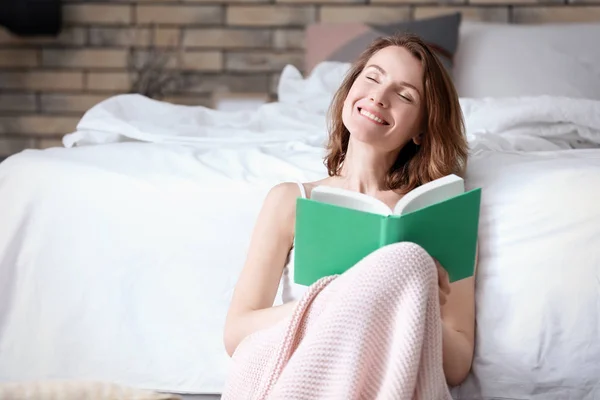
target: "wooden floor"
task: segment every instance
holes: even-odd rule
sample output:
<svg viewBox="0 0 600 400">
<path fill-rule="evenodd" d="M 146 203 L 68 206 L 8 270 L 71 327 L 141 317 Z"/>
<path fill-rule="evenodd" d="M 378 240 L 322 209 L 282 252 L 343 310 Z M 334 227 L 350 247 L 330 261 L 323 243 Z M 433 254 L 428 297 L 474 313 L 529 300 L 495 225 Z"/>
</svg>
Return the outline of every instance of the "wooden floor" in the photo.
<svg viewBox="0 0 600 400">
<path fill-rule="evenodd" d="M 211 395 L 207 394 L 203 394 L 205 395 L 180 395 L 180 397 L 184 400 L 217 400 L 221 399 L 221 396 L 215 394 Z"/>
</svg>

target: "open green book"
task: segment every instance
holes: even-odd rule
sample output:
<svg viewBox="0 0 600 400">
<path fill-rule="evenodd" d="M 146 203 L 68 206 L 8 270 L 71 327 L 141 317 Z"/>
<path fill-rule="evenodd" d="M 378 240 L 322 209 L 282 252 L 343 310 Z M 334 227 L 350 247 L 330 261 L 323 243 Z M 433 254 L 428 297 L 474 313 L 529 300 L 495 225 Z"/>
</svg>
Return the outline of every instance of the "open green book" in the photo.
<svg viewBox="0 0 600 400">
<path fill-rule="evenodd" d="M 466 191 L 463 179 L 455 175 L 449 175 L 420 186 L 402 197 L 393 210 L 379 200 L 365 194 L 341 189 L 322 186 L 312 189 L 311 199 L 299 198 L 297 202 L 295 235 L 294 282 L 303 285 L 310 285 L 322 277 L 343 273 L 369 254 L 386 245 L 403 241 L 413 242 L 421 246 L 447 270 L 451 283 L 472 276 L 474 272 L 480 208 L 481 189 Z"/>
</svg>

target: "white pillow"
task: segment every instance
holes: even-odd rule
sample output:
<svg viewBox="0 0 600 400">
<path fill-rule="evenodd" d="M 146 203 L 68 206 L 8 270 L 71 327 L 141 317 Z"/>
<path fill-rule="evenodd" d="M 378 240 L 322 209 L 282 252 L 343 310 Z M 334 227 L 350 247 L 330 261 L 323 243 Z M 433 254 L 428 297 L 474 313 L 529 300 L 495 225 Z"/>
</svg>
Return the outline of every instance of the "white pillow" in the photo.
<svg viewBox="0 0 600 400">
<path fill-rule="evenodd" d="M 600 36 L 600 23 L 525 25 L 486 23 L 464 21 L 461 26 L 458 50 L 455 56 L 454 78 L 460 97 L 504 97 L 550 95 L 600 99 L 600 54 L 598 43 Z"/>
<path fill-rule="evenodd" d="M 468 187 L 482 187 L 482 214 L 480 220 L 480 260 L 477 278 L 477 344 L 472 374 L 462 386 L 454 391 L 455 399 L 590 399 L 600 399 L 600 149 L 524 153 L 482 152 L 472 158 L 467 178 Z"/>
<path fill-rule="evenodd" d="M 302 72 L 296 67 L 292 65 L 286 65 L 283 70 L 278 85 L 278 102 L 286 104 L 293 104 L 322 115 L 326 114 L 330 106 L 334 95 L 341 85 L 346 74 L 350 68 L 350 63 L 328 61 L 324 61 L 317 64 L 308 76 L 303 76 Z"/>
</svg>

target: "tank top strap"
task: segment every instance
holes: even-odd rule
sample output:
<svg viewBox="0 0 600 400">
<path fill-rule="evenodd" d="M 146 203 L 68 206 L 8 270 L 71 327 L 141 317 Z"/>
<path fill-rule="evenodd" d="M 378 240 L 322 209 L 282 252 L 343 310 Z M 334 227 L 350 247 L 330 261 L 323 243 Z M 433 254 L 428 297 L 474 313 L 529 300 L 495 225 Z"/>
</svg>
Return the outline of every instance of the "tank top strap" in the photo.
<svg viewBox="0 0 600 400">
<path fill-rule="evenodd" d="M 302 197 L 304 198 L 308 197 L 306 195 L 306 191 L 304 185 L 300 182 L 296 182 L 300 190 L 301 194 Z"/>
</svg>

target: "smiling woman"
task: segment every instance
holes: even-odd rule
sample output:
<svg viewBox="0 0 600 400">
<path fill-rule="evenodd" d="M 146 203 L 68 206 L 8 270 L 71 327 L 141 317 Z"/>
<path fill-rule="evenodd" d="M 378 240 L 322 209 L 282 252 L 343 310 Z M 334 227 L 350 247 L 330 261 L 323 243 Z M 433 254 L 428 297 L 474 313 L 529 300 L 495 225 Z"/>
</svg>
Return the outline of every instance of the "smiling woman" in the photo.
<svg viewBox="0 0 600 400">
<path fill-rule="evenodd" d="M 351 131 L 355 139 L 368 142 L 387 151 L 395 160 L 387 176 L 389 189 L 400 189 L 405 193 L 424 183 L 451 173 L 461 175 L 466 167 L 467 155 L 467 146 L 458 96 L 450 78 L 440 61 L 417 36 L 407 34 L 377 39 L 354 63 L 333 100 L 330 110 L 331 127 L 326 162 L 330 176 L 338 175 L 346 157 Z M 386 127 L 373 131 L 357 117 L 357 113 L 362 117 L 374 118 Z"/>
<path fill-rule="evenodd" d="M 418 124 L 421 119 L 422 80 L 423 72 L 420 64 L 405 48 L 389 46 L 376 53 L 370 60 L 370 64 L 366 66 L 351 88 L 346 99 L 342 117 L 345 124 L 349 130 L 353 128 L 352 116 L 355 111 L 368 116 L 377 115 L 376 121 L 383 125 L 391 125 L 389 130 L 402 129 L 402 135 L 393 135 L 398 143 L 391 143 L 385 148 L 398 148 L 411 138 L 412 134 L 418 133 L 419 128 Z M 395 60 L 402 60 L 404 68 L 396 71 L 393 67 Z M 370 130 L 369 126 L 363 124 L 362 130 Z M 388 68 L 388 73 L 381 64 Z M 383 120 L 384 113 L 388 120 Z M 367 139 L 373 139 L 370 135 Z"/>
<path fill-rule="evenodd" d="M 353 64 L 333 99 L 330 109 L 330 136 L 325 160 L 329 176 L 316 182 L 284 182 L 271 189 L 265 200 L 257 221 L 244 267 L 237 283 L 227 317 L 224 338 L 227 351 L 234 358 L 234 368 L 224 393 L 223 399 L 247 398 L 263 389 L 275 393 L 274 398 L 312 397 L 361 398 L 380 398 L 450 399 L 447 385 L 457 385 L 465 379 L 471 367 L 474 349 L 474 276 L 450 284 L 443 267 L 420 247 L 410 243 L 395 243 L 375 251 L 333 281 L 325 279 L 307 287 L 294 282 L 294 260 L 296 201 L 299 196 L 310 198 L 313 189 L 318 186 L 336 187 L 359 192 L 374 197 L 392 208 L 407 192 L 423 184 L 450 174 L 462 175 L 466 166 L 468 148 L 457 94 L 443 65 L 421 39 L 412 34 L 377 39 Z M 272 305 L 280 288 L 283 305 Z M 261 384 L 271 382 L 266 389 Z"/>
</svg>

